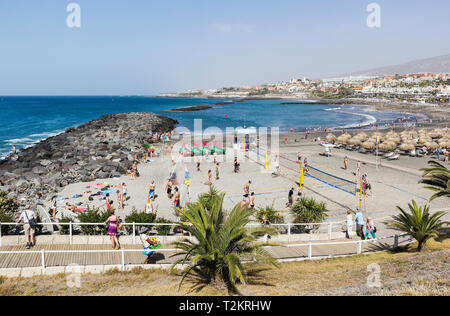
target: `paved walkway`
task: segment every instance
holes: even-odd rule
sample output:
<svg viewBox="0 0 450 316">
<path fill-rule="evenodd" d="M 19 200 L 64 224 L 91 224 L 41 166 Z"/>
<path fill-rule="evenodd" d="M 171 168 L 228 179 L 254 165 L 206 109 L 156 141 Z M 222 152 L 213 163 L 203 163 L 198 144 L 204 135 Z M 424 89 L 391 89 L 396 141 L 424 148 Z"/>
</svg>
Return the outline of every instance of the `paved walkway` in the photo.
<svg viewBox="0 0 450 316">
<path fill-rule="evenodd" d="M 140 264 L 145 258 L 142 253 L 142 247 L 131 245 L 124 245 L 124 252 L 120 251 L 108 252 L 112 248 L 108 245 L 36 245 L 32 250 L 26 250 L 24 246 L 6 246 L 0 247 L 0 269 L 20 268 L 31 267 L 42 267 L 44 258 L 45 267 L 60 267 L 75 264 L 82 266 L 97 265 L 122 265 L 122 254 L 123 256 L 123 265 L 135 265 Z M 309 252 L 311 249 L 310 259 L 317 258 L 351 255 L 358 253 L 359 249 L 358 243 L 356 238 L 352 241 L 346 240 L 342 240 L 327 242 L 312 242 L 310 247 L 308 243 L 285 244 L 285 246 L 267 247 L 266 250 L 277 259 L 282 260 L 298 259 L 300 260 L 309 258 Z M 369 241 L 361 243 L 361 253 L 378 251 L 383 249 L 384 245 L 392 246 L 394 243 L 394 237 L 381 237 L 378 242 Z M 170 264 L 174 262 L 175 258 L 170 256 L 176 252 L 172 249 L 162 248 L 154 256 L 152 264 Z M 399 245 L 408 242 L 409 238 L 405 237 L 399 237 Z M 44 248 L 44 256 L 40 253 Z M 17 252 L 15 253 L 3 253 L 5 252 Z"/>
</svg>

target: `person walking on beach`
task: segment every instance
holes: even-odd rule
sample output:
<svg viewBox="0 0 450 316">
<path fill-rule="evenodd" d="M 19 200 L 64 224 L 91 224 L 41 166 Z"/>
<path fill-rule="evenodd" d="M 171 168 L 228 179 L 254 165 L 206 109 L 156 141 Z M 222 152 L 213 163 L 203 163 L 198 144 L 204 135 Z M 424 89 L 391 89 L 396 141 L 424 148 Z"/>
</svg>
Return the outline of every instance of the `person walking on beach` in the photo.
<svg viewBox="0 0 450 316">
<path fill-rule="evenodd" d="M 245 195 L 243 195 L 243 197 L 241 201 L 241 205 L 240 203 L 242 210 L 244 210 L 246 209 L 247 202 L 247 199 Z"/>
<path fill-rule="evenodd" d="M 244 197 L 248 198 L 249 197 L 250 189 L 250 184 L 252 183 L 250 179 L 244 186 L 243 191 L 244 189 Z"/>
<path fill-rule="evenodd" d="M 119 209 L 123 209 L 123 197 L 122 195 L 123 191 L 122 185 L 120 182 L 118 186 L 117 185 L 117 190 L 116 190 L 118 206 Z"/>
<path fill-rule="evenodd" d="M 216 180 L 219 180 L 219 163 L 217 163 L 216 162 L 215 167 Z"/>
<path fill-rule="evenodd" d="M 346 222 L 346 236 L 348 239 L 352 239 L 352 231 L 353 217 L 350 210 L 347 211 Z"/>
<path fill-rule="evenodd" d="M 55 196 L 53 196 L 51 200 L 51 204 L 52 220 L 55 221 L 56 221 L 57 205 L 57 197 Z"/>
<path fill-rule="evenodd" d="M 238 173 L 240 169 L 240 164 L 239 164 L 236 156 L 234 159 L 234 173 Z"/>
<path fill-rule="evenodd" d="M 22 221 L 24 224 L 24 229 L 26 244 L 26 249 L 29 249 L 34 246 L 35 241 L 34 236 L 35 235 L 36 217 L 35 213 L 30 209 L 30 205 L 26 205 L 24 210 L 21 214 L 17 222 L 18 223 Z"/>
<path fill-rule="evenodd" d="M 110 237 L 113 249 L 120 249 L 120 244 L 118 240 L 117 235 L 118 226 L 120 222 L 120 220 L 116 214 L 115 216 L 115 210 L 113 205 L 113 201 L 111 201 L 109 211 L 111 215 L 110 216 L 105 222 L 106 226 L 107 225 L 109 224 L 108 229 L 108 234 Z"/>
<path fill-rule="evenodd" d="M 176 209 L 179 209 L 181 204 L 180 201 L 180 195 L 178 187 L 175 187 L 174 190 L 175 192 L 174 197 L 173 204 Z"/>
<path fill-rule="evenodd" d="M 301 165 L 302 159 L 302 157 L 301 152 L 298 152 L 297 157 L 299 165 L 300 163 Z"/>
<path fill-rule="evenodd" d="M 368 217 L 366 223 L 366 229 L 365 238 L 369 239 L 369 234 L 371 235 L 373 239 L 376 239 L 376 234 L 375 236 L 376 230 L 374 223 L 370 217 Z"/>
<path fill-rule="evenodd" d="M 294 188 L 293 187 L 289 190 L 288 195 L 288 203 L 286 205 L 287 207 L 291 207 L 293 203 Z"/>
<path fill-rule="evenodd" d="M 155 189 L 156 187 L 155 182 L 153 179 L 151 183 L 149 186 L 148 201 L 152 200 L 150 199 L 155 199 L 156 194 L 155 193 Z"/>
<path fill-rule="evenodd" d="M 110 194 L 108 193 L 107 192 L 105 199 L 106 209 L 108 210 L 110 207 L 111 202 L 110 198 Z"/>
<path fill-rule="evenodd" d="M 210 185 L 208 186 L 212 185 L 212 171 L 210 170 L 208 170 L 207 178 L 207 182 L 206 180 L 205 185 Z"/>
<path fill-rule="evenodd" d="M 304 158 L 304 165 L 303 167 L 305 172 L 308 173 L 309 171 L 307 158 Z"/>
<path fill-rule="evenodd" d="M 275 156 L 275 166 L 276 174 L 280 175 L 278 174 L 280 174 L 280 170 L 279 157 L 277 153 Z"/>
<path fill-rule="evenodd" d="M 368 196 L 368 193 L 366 192 L 370 191 L 370 195 L 372 195 L 371 185 L 369 180 L 366 174 L 365 173 L 362 177 L 363 183 L 363 190 L 366 197 Z"/>
<path fill-rule="evenodd" d="M 172 179 L 168 179 L 168 181 L 166 185 L 166 190 L 168 198 L 171 199 L 172 197 L 172 188 L 173 184 L 171 180 Z"/>
<path fill-rule="evenodd" d="M 132 179 L 138 179 L 136 178 L 140 175 L 139 174 L 137 166 L 137 162 L 135 160 L 132 166 L 131 175 Z"/>
<path fill-rule="evenodd" d="M 126 202 L 127 198 L 127 186 L 125 182 L 123 182 L 122 185 L 122 199 L 123 199 L 122 203 Z"/>
<path fill-rule="evenodd" d="M 355 213 L 356 230 L 357 236 L 359 236 L 363 241 L 365 238 L 364 228 L 364 224 L 365 224 L 363 215 L 361 209 L 358 208 L 356 215 Z"/>
<path fill-rule="evenodd" d="M 255 193 L 253 192 L 250 194 L 249 201 L 250 208 L 254 208 L 255 206 Z"/>
<path fill-rule="evenodd" d="M 149 243 L 150 239 L 149 236 L 146 234 L 148 230 L 148 228 L 146 227 L 142 227 L 139 232 L 140 236 L 139 236 L 144 249 L 143 254 L 147 256 L 145 260 L 141 263 L 144 264 L 148 264 L 153 256 L 154 255 L 152 249 L 151 251 L 151 246 L 153 246 Z"/>
<path fill-rule="evenodd" d="M 347 170 L 348 168 L 348 158 L 349 157 L 345 156 L 344 161 L 344 170 Z"/>
<path fill-rule="evenodd" d="M 297 195 L 297 201 L 300 201 L 302 197 L 304 186 L 304 184 L 301 184 L 299 187 Z"/>
<path fill-rule="evenodd" d="M 200 172 L 200 162 L 201 164 L 200 158 L 197 158 L 196 167 L 197 165 L 197 171 Z"/>
<path fill-rule="evenodd" d="M 357 165 L 355 175 L 359 178 L 360 171 L 361 169 L 361 163 L 359 159 L 357 162 Z"/>
</svg>

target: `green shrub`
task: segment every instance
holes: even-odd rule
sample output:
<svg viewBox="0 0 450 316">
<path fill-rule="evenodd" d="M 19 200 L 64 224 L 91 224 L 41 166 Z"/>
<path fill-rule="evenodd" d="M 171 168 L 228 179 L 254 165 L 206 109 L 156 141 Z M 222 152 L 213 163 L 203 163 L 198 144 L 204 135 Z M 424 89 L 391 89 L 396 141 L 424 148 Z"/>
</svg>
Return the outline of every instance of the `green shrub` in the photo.
<svg viewBox="0 0 450 316">
<path fill-rule="evenodd" d="M 291 207 L 290 211 L 294 217 L 294 223 L 321 223 L 325 218 L 327 214 L 326 203 L 322 202 L 318 202 L 313 198 L 303 197 L 298 201 Z M 317 230 L 319 227 L 319 225 L 303 225 L 301 226 L 295 226 L 293 230 L 303 233 Z"/>
<path fill-rule="evenodd" d="M 273 202 L 272 205 L 266 205 L 268 206 L 258 208 L 258 209 L 255 216 L 258 222 L 264 223 L 264 219 L 268 220 L 270 224 L 281 224 L 285 222 L 284 219 L 283 215 L 281 215 L 279 211 L 275 209 L 274 204 Z"/>
<path fill-rule="evenodd" d="M 88 208 L 84 213 L 80 213 L 78 217 L 81 223 L 102 223 L 106 221 L 111 214 L 107 211 L 103 211 L 99 208 L 92 208 L 88 207 Z M 81 229 L 83 233 L 87 235 L 102 234 L 107 234 L 107 226 L 103 224 L 99 225 L 81 225 Z"/>
<path fill-rule="evenodd" d="M 158 235 L 164 236 L 169 235 L 173 226 L 165 226 L 167 225 L 161 226 L 157 225 L 158 226 L 155 226 L 156 231 L 157 229 Z M 162 217 L 158 217 L 160 218 L 157 218 L 156 223 L 173 223 L 173 221 L 171 221 Z"/>
<path fill-rule="evenodd" d="M 62 235 L 66 235 L 70 234 L 70 226 L 68 225 L 60 225 L 60 234 Z M 63 216 L 59 221 L 59 223 L 69 223 L 74 220 L 71 219 L 71 218 Z"/>
<path fill-rule="evenodd" d="M 15 213 L 18 209 L 19 205 L 16 199 L 12 197 L 9 197 L 7 191 L 0 191 L 0 222 L 14 222 L 15 220 L 14 215 Z M 1 234 L 5 234 L 15 228 L 12 226 L 3 226 L 2 224 L 1 230 Z"/>
<path fill-rule="evenodd" d="M 133 207 L 132 211 L 127 217 L 126 215 L 125 222 L 128 223 L 154 223 L 156 219 L 157 215 L 156 213 L 152 213 L 148 214 L 144 211 L 140 212 L 134 207 Z M 134 228 L 130 225 L 126 225 L 125 227 L 128 234 L 132 234 Z M 151 230 L 153 228 L 150 226 L 144 226 Z M 136 228 L 136 233 L 138 233 L 138 228 Z"/>
</svg>

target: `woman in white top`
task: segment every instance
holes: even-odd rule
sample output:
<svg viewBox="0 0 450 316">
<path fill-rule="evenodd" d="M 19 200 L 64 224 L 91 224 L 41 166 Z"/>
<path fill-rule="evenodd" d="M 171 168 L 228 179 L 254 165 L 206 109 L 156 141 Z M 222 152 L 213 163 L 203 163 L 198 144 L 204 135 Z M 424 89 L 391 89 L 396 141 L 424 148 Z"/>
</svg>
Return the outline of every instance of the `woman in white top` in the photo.
<svg viewBox="0 0 450 316">
<path fill-rule="evenodd" d="M 347 228 L 346 235 L 347 238 L 352 239 L 352 231 L 353 217 L 350 210 L 347 211 L 346 224 Z"/>
</svg>

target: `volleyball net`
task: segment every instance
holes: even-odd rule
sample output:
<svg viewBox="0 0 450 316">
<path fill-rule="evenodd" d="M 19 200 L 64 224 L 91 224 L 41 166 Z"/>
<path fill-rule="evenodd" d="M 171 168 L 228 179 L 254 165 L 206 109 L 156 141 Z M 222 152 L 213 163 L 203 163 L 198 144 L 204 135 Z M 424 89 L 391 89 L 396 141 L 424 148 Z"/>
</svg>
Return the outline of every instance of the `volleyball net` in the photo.
<svg viewBox="0 0 450 316">
<path fill-rule="evenodd" d="M 324 184 L 347 193 L 356 196 L 356 189 L 358 186 L 357 182 L 346 179 L 335 175 L 312 166 L 309 164 L 306 166 L 304 166 L 304 176 L 312 178 Z M 283 170 L 288 170 L 291 176 L 294 175 L 297 180 L 293 180 L 297 182 L 300 178 L 300 161 L 292 159 L 283 155 L 279 155 L 279 165 Z M 263 154 L 257 151 L 253 151 L 259 155 L 264 156 Z M 272 157 L 275 153 L 270 153 Z M 262 151 L 261 147 L 259 151 Z M 271 164 L 274 161 L 270 161 Z"/>
</svg>

